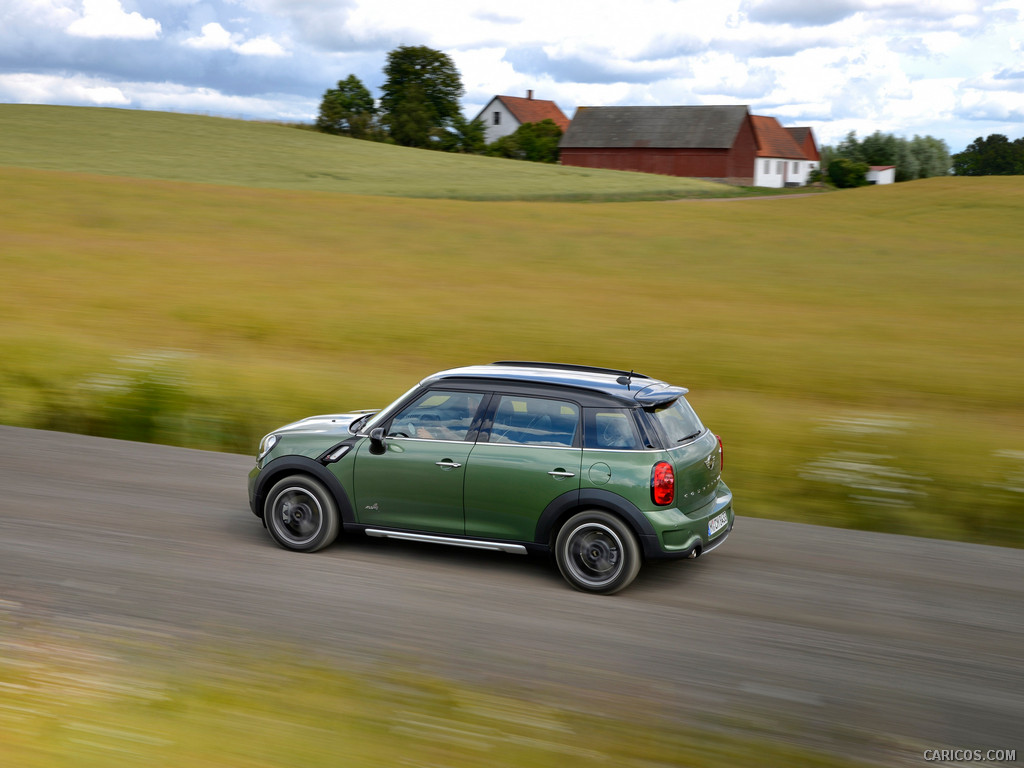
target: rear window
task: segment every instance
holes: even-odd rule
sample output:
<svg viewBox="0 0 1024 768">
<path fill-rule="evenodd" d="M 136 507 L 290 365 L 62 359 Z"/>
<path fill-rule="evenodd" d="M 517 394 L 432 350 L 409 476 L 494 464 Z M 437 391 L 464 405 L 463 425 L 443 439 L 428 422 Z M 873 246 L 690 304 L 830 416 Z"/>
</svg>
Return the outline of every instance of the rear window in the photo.
<svg viewBox="0 0 1024 768">
<path fill-rule="evenodd" d="M 666 441 L 666 445 L 670 447 L 697 437 L 705 430 L 693 409 L 684 398 L 680 397 L 670 404 L 652 409 L 648 412 L 652 413 Z"/>
<path fill-rule="evenodd" d="M 642 447 L 636 428 L 632 412 L 625 409 L 588 409 L 586 411 L 584 438 L 585 448 L 612 450 L 638 450 Z"/>
</svg>

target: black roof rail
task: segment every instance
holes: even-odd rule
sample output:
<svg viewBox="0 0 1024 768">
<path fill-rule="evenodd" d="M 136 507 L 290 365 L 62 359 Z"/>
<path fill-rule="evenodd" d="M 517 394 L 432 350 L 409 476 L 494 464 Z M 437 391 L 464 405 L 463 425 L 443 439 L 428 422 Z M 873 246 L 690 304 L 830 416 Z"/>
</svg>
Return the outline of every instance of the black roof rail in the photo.
<svg viewBox="0 0 1024 768">
<path fill-rule="evenodd" d="M 600 373 L 646 379 L 650 379 L 652 377 L 637 372 L 601 367 L 581 365 L 531 361 L 496 361 L 491 365 L 515 366 L 595 373 Z"/>
</svg>

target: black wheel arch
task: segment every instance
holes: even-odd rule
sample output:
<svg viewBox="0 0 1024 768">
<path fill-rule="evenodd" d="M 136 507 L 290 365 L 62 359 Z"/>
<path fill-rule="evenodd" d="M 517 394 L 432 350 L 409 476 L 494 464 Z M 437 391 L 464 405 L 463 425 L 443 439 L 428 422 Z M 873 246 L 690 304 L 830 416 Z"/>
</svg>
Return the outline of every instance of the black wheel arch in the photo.
<svg viewBox="0 0 1024 768">
<path fill-rule="evenodd" d="M 645 557 L 658 555 L 661 550 L 657 534 L 652 524 L 637 506 L 623 497 L 607 490 L 590 488 L 568 492 L 553 500 L 540 516 L 535 531 L 535 543 L 550 548 L 558 529 L 575 513 L 585 509 L 601 509 L 616 515 L 624 520 L 636 535 Z"/>
<path fill-rule="evenodd" d="M 253 512 L 263 519 L 263 509 L 267 492 L 279 478 L 294 474 L 307 474 L 319 480 L 328 490 L 334 498 L 343 524 L 351 524 L 356 522 L 354 511 L 348 495 L 335 475 L 319 462 L 303 456 L 284 456 L 269 462 L 260 473 L 256 481 L 253 500 Z"/>
</svg>

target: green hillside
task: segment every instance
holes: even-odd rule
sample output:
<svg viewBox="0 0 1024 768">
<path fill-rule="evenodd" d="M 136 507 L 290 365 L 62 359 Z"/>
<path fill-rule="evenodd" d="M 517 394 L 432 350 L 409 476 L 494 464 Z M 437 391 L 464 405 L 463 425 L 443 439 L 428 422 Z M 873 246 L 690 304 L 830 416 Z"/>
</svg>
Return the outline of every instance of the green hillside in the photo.
<svg viewBox="0 0 1024 768">
<path fill-rule="evenodd" d="M 467 202 L 199 184 L 0 166 L 0 422 L 251 453 L 262 432 L 307 414 L 383 405 L 421 377 L 444 367 L 509 358 L 564 361 L 632 368 L 689 387 L 700 415 L 725 440 L 726 472 L 740 514 L 1015 545 L 1024 544 L 1024 418 L 1019 382 L 1024 381 L 1024 250 L 1024 177 L 947 178 L 806 197 L 755 200 L 610 203 Z M 165 167 L 197 170 L 198 181 L 229 177 L 236 162 L 206 150 L 201 163 L 169 139 Z M 286 128 L 222 121 L 227 133 L 269 132 L 334 147 L 363 145 Z M 130 113 L 70 110 L 74 114 L 150 119 Z M 418 152 L 460 168 L 465 158 Z M 84 135 L 85 127 L 68 124 L 69 134 Z"/>
<path fill-rule="evenodd" d="M 189 115 L 127 110 L 49 106 L 0 105 L 0 165 L 131 177 L 283 189 L 374 195 L 481 200 L 560 199 L 592 200 L 739 196 L 753 192 L 719 184 L 655 175 L 563 167 L 517 161 L 433 152 L 332 136 L 288 126 Z"/>
</svg>

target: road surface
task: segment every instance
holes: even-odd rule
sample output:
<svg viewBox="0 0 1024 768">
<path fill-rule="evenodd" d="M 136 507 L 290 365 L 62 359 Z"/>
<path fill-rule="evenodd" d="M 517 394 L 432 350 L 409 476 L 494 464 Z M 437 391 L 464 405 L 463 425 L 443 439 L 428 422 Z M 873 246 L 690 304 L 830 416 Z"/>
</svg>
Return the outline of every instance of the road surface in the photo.
<svg viewBox="0 0 1024 768">
<path fill-rule="evenodd" d="M 922 750 L 944 748 L 1015 749 L 1024 760 L 1024 551 L 786 523 L 740 516 L 728 544 L 699 561 L 648 564 L 630 588 L 611 598 L 572 591 L 544 559 L 368 539 L 341 542 L 316 555 L 290 553 L 276 547 L 247 506 L 245 480 L 253 458 L 0 426 L 0 609 L 25 621 L 87 621 L 114 634 L 141 628 L 184 640 L 263 638 L 310 648 L 342 665 L 399 664 L 476 684 L 602 711 L 631 698 L 690 725 L 718 715 L 845 754 L 901 765 L 923 765 Z M 737 509 L 743 512 L 743 488 L 735 488 Z"/>
</svg>

